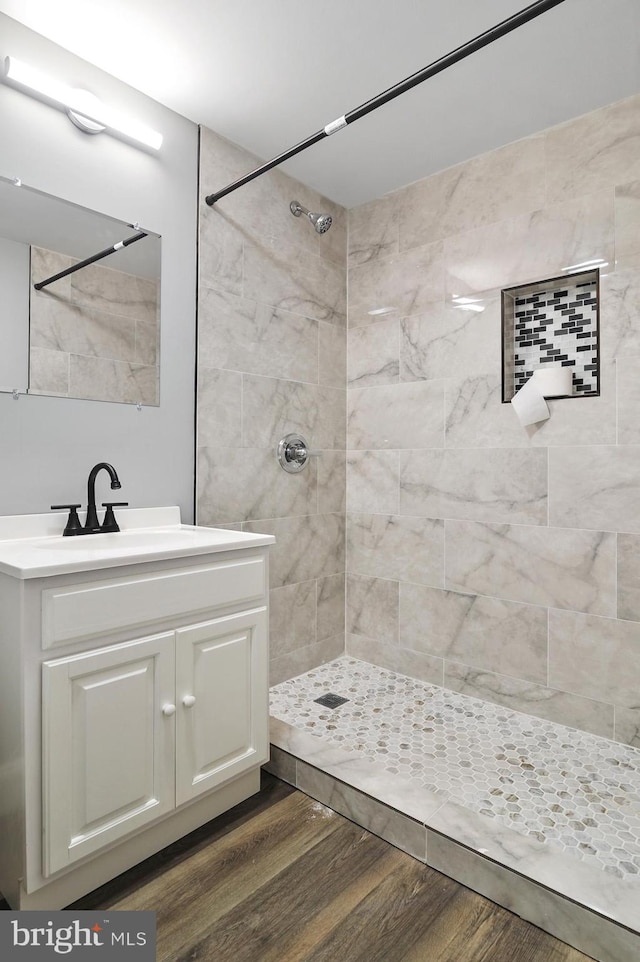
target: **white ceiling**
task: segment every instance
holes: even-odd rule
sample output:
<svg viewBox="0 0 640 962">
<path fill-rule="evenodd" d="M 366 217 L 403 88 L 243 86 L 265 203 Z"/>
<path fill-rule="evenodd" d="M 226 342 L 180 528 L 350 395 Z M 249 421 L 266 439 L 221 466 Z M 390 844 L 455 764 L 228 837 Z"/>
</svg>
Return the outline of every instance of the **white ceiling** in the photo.
<svg viewBox="0 0 640 962">
<path fill-rule="evenodd" d="M 529 4 L 523 0 L 167 0 L 0 0 L 0 10 L 181 114 L 220 133 L 267 160 L 276 155 Z M 559 6 L 287 162 L 283 169 L 349 208 L 478 154 L 640 91 L 640 0 L 565 0 Z M 226 185 L 212 182 L 211 192 Z"/>
</svg>

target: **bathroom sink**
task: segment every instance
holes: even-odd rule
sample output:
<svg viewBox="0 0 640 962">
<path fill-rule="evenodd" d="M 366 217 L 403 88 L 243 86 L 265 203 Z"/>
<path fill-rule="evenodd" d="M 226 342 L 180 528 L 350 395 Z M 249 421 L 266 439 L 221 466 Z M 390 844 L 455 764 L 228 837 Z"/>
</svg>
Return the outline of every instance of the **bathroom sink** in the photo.
<svg viewBox="0 0 640 962">
<path fill-rule="evenodd" d="M 125 530 L 116 533 L 94 534 L 83 536 L 46 538 L 33 546 L 41 550 L 93 552 L 102 552 L 127 551 L 148 548 L 165 549 L 173 549 L 181 546 L 192 547 L 204 544 L 218 545 L 222 542 L 228 543 L 231 536 L 238 533 L 220 529 L 201 528 L 188 526 L 166 528 Z"/>
<path fill-rule="evenodd" d="M 269 544 L 275 540 L 272 536 L 227 529 L 181 524 L 179 507 L 120 510 L 117 515 L 121 528 L 119 532 L 63 537 L 61 533 L 66 522 L 66 514 L 0 517 L 0 570 L 15 577 L 25 579 L 176 558 L 182 558 Z"/>
</svg>

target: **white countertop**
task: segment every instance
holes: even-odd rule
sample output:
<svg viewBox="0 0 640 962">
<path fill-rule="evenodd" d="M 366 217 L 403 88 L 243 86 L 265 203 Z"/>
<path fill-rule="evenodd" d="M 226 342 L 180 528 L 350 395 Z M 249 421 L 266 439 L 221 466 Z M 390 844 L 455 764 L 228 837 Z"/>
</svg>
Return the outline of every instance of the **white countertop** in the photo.
<svg viewBox="0 0 640 962">
<path fill-rule="evenodd" d="M 0 516 L 0 571 L 20 580 L 93 570 L 174 558 L 183 558 L 245 548 L 269 545 L 276 540 L 273 536 L 226 529 L 181 524 L 179 507 L 117 509 L 116 516 L 121 532 L 61 537 L 69 514 L 65 512 L 35 515 Z"/>
</svg>

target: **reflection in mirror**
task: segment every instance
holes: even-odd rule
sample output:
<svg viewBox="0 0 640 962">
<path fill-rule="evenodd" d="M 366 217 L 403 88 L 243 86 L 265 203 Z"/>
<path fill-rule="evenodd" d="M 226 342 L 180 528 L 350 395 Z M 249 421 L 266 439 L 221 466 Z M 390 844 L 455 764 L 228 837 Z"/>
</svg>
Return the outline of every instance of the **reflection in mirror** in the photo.
<svg viewBox="0 0 640 962">
<path fill-rule="evenodd" d="M 28 338 L 28 393 L 151 405 L 159 404 L 160 262 L 160 237 L 152 233 L 88 265 L 73 271 L 77 264 L 140 233 L 137 227 L 0 178 L 0 323 L 0 358 L 6 345 L 13 345 L 13 361 L 7 369 L 0 368 L 0 391 L 26 387 L 15 383 L 18 369 L 27 365 L 20 357 Z M 66 275 L 36 291 L 34 286 L 64 271 Z"/>
</svg>

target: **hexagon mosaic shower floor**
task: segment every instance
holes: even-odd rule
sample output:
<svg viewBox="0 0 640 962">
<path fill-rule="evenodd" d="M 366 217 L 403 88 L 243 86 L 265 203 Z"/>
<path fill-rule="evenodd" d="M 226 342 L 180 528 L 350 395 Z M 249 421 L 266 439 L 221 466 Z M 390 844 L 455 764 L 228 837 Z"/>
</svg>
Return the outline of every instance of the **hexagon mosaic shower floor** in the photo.
<svg viewBox="0 0 640 962">
<path fill-rule="evenodd" d="M 640 750 L 466 696 L 347 657 L 343 657 L 271 688 L 271 715 L 296 728 L 326 738 L 347 751 L 356 751 L 374 760 L 392 775 L 398 775 L 443 793 L 476 812 L 494 818 L 511 829 L 547 842 L 620 878 L 640 877 Z M 313 700 L 330 691 L 349 700 L 335 709 L 324 707 Z"/>
</svg>

